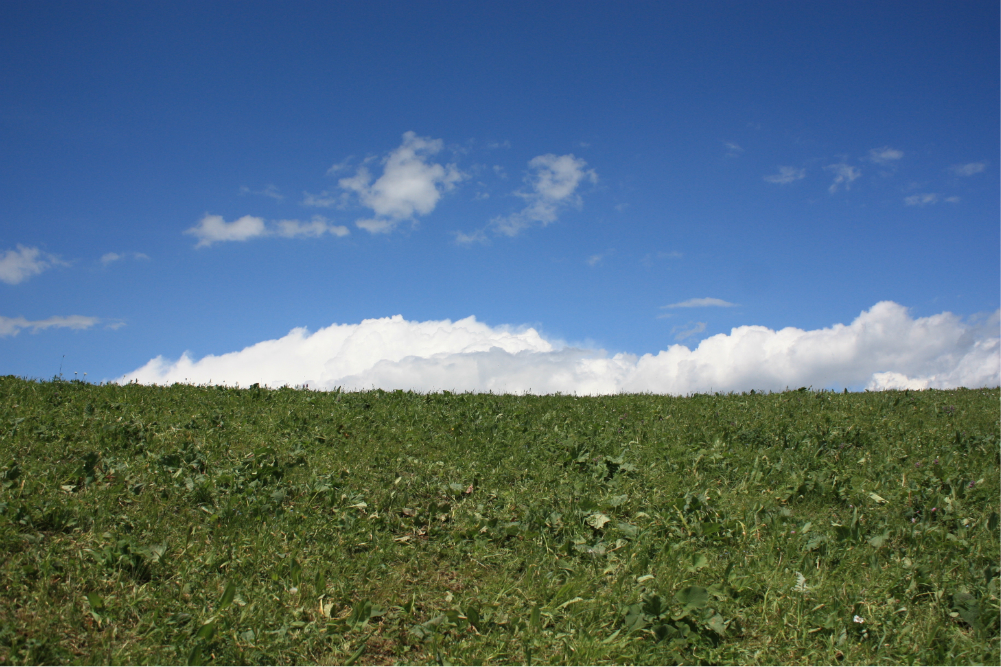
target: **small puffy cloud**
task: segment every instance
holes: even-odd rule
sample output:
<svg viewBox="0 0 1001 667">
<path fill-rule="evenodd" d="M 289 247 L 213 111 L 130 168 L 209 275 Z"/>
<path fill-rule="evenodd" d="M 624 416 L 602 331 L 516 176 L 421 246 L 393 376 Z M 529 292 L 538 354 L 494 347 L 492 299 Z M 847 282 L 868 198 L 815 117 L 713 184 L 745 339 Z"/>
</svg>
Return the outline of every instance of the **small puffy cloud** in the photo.
<svg viewBox="0 0 1001 667">
<path fill-rule="evenodd" d="M 982 162 L 976 162 L 951 166 L 950 169 L 956 176 L 970 176 L 984 171 L 986 167 L 986 162 L 980 161 Z"/>
<path fill-rule="evenodd" d="M 904 154 L 902 151 L 886 146 L 870 150 L 867 159 L 871 162 L 882 165 L 891 164 L 901 159 Z"/>
<path fill-rule="evenodd" d="M 861 176 L 861 171 L 855 167 L 844 163 L 839 163 L 826 166 L 825 169 L 834 172 L 835 176 L 834 180 L 829 188 L 829 192 L 833 194 L 838 191 L 840 185 L 844 185 L 844 190 L 850 190 L 850 186 L 852 182 Z"/>
<path fill-rule="evenodd" d="M 981 325 L 969 325 L 950 312 L 914 319 L 902 305 L 882 301 L 850 322 L 816 330 L 743 326 L 704 339 L 693 349 L 677 343 L 655 354 L 608 356 L 604 351 L 572 348 L 545 339 L 533 328 L 490 327 L 471 317 L 457 321 L 410 322 L 398 316 L 327 327 L 313 333 L 296 328 L 283 338 L 263 342 L 232 353 L 195 360 L 186 354 L 174 361 L 157 357 L 117 381 L 165 384 L 179 382 L 228 384 L 305 385 L 314 388 L 444 390 L 542 394 L 546 393 L 613 394 L 624 391 L 679 395 L 709 391 L 779 390 L 797 386 L 885 388 L 895 386 L 943 388 L 997 386 L 1001 380 L 1001 340 L 998 336 L 999 312 Z"/>
<path fill-rule="evenodd" d="M 563 155 L 547 154 L 535 157 L 529 163 L 530 172 L 524 181 L 528 188 L 514 193 L 525 200 L 527 205 L 519 212 L 508 216 L 498 217 L 491 221 L 490 227 L 497 233 L 509 236 L 516 236 L 524 229 L 535 224 L 545 226 L 556 221 L 561 210 L 567 207 L 580 207 L 582 202 L 577 190 L 582 182 L 596 183 L 598 179 L 594 169 L 586 169 L 587 163 L 571 154 Z"/>
<path fill-rule="evenodd" d="M 246 215 L 230 223 L 225 222 L 222 216 L 206 214 L 195 227 L 190 228 L 183 233 L 194 235 L 198 240 L 195 248 L 208 247 L 217 242 L 230 241 L 244 241 L 267 234 L 263 218 Z"/>
<path fill-rule="evenodd" d="M 66 328 L 78 330 L 90 328 L 99 322 L 99 318 L 77 315 L 69 316 L 55 316 L 42 320 L 31 321 L 21 317 L 11 318 L 0 316 L 0 337 L 15 336 L 23 329 L 31 329 L 32 333 L 51 328 Z"/>
<path fill-rule="evenodd" d="M 601 263 L 603 259 L 604 255 L 602 254 L 595 254 L 588 257 L 585 261 L 590 267 L 594 267 Z"/>
<path fill-rule="evenodd" d="M 101 262 L 105 267 L 112 263 L 130 258 L 137 260 L 150 260 L 149 256 L 143 253 L 133 252 L 120 253 L 110 252 L 103 255 L 100 259 Z"/>
<path fill-rule="evenodd" d="M 675 340 L 680 341 L 705 331 L 707 324 L 706 322 L 690 322 L 686 325 L 673 327 L 671 333 L 675 333 Z"/>
<path fill-rule="evenodd" d="M 778 174 L 769 175 L 762 177 L 766 182 L 778 184 L 788 184 L 804 178 L 806 174 L 806 170 L 801 168 L 800 169 L 790 166 L 778 166 Z"/>
<path fill-rule="evenodd" d="M 353 176 L 340 179 L 339 186 L 346 192 L 355 194 L 362 205 L 373 210 L 376 218 L 359 220 L 356 225 L 373 233 L 390 232 L 399 222 L 413 219 L 419 215 L 426 215 L 434 209 L 443 193 L 453 189 L 464 177 L 454 164 L 443 165 L 432 162 L 429 158 L 442 150 L 442 141 L 418 136 L 413 132 L 406 132 L 403 136 L 403 143 L 384 158 L 382 175 L 373 181 L 373 176 L 366 166 L 361 166 Z"/>
<path fill-rule="evenodd" d="M 320 216 L 314 216 L 310 222 L 302 222 L 298 220 L 281 220 L 276 223 L 274 233 L 278 236 L 290 238 L 310 237 L 314 238 L 322 236 L 327 233 L 340 237 L 346 236 L 351 233 L 346 226 L 332 225 Z"/>
<path fill-rule="evenodd" d="M 194 235 L 200 240 L 194 248 L 207 247 L 217 242 L 230 241 L 246 241 L 253 238 L 276 236 L 287 238 L 314 238 L 322 236 L 326 233 L 340 237 L 347 236 L 350 232 L 346 226 L 332 225 L 322 216 L 314 216 L 310 223 L 297 220 L 281 220 L 268 226 L 262 217 L 244 216 L 229 224 L 220 216 L 206 214 L 198 225 L 183 232 Z"/>
<path fill-rule="evenodd" d="M 0 281 L 13 285 L 19 283 L 56 265 L 69 266 L 56 256 L 40 251 L 37 247 L 28 247 L 18 244 L 16 250 L 8 250 L 0 256 Z"/>
<path fill-rule="evenodd" d="M 939 199 L 937 193 L 925 193 L 921 194 L 916 194 L 904 198 L 905 205 L 910 206 L 925 206 L 925 205 L 937 203 Z"/>
<path fill-rule="evenodd" d="M 680 308 L 709 307 L 734 307 L 739 305 L 716 298 L 707 297 L 705 298 L 694 298 L 684 301 L 664 306 L 661 308 L 669 308 L 667 309 Z"/>
</svg>

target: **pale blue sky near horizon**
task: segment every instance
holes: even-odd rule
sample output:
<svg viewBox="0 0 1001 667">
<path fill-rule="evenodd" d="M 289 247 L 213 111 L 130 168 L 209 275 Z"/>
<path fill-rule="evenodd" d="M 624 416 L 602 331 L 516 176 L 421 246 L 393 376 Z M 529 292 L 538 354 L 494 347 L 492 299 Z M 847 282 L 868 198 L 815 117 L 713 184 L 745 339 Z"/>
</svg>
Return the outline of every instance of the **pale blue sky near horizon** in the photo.
<svg viewBox="0 0 1001 667">
<path fill-rule="evenodd" d="M 534 326 L 548 338 L 613 352 L 653 353 L 746 325 L 816 329 L 849 322 L 879 301 L 894 300 L 919 318 L 948 311 L 976 321 L 1001 306 L 999 207 L 999 8 L 997 2 L 703 3 L 104 2 L 93 3 L 9 2 L 0 6 L 0 248 L 0 373 L 41 378 L 87 372 L 91 381 L 112 380 L 158 356 L 223 354 L 290 332 L 401 314 L 409 321 L 475 318 L 490 325 Z M 261 223 L 241 241 L 192 234 L 210 215 L 228 225 L 248 215 Z M 409 145 L 417 157 L 403 164 L 416 181 L 379 190 L 378 180 Z M 85 317 L 75 330 L 59 318 Z"/>
</svg>

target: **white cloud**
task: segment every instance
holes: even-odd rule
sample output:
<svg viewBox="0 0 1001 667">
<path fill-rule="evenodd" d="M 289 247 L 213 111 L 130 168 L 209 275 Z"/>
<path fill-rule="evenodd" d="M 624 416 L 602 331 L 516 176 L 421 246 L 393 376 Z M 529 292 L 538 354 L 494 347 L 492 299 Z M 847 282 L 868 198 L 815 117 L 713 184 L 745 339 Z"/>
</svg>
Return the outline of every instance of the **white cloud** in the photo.
<svg viewBox="0 0 1001 667">
<path fill-rule="evenodd" d="M 904 154 L 902 151 L 886 146 L 870 150 L 867 159 L 871 162 L 882 165 L 890 164 L 902 158 Z"/>
<path fill-rule="evenodd" d="M 340 179 L 339 186 L 345 191 L 355 193 L 361 204 L 375 212 L 375 219 L 362 219 L 356 223 L 359 227 L 374 233 L 391 231 L 399 222 L 412 219 L 419 215 L 426 215 L 434 209 L 443 193 L 453 189 L 464 176 L 453 163 L 445 166 L 427 160 L 442 149 L 442 141 L 417 136 L 414 132 L 406 132 L 403 136 L 403 143 L 383 159 L 383 174 L 373 182 L 373 177 L 366 166 L 360 167 L 354 176 Z"/>
<path fill-rule="evenodd" d="M 801 168 L 800 169 L 790 166 L 778 166 L 779 172 L 776 174 L 763 177 L 766 182 L 778 184 L 788 184 L 804 178 L 806 174 L 806 170 Z"/>
<path fill-rule="evenodd" d="M 604 255 L 600 254 L 595 254 L 588 257 L 585 261 L 590 267 L 594 267 L 601 263 L 603 259 Z"/>
<path fill-rule="evenodd" d="M 77 315 L 69 316 L 55 316 L 42 320 L 31 321 L 21 317 L 11 318 L 0 316 L 0 337 L 15 336 L 23 329 L 31 329 L 32 333 L 49 328 L 55 328 L 86 329 L 98 323 L 100 318 Z"/>
<path fill-rule="evenodd" d="M 276 223 L 275 235 L 287 238 L 308 237 L 316 238 L 328 233 L 341 238 L 351 233 L 346 226 L 330 225 L 322 216 L 314 216 L 311 222 L 305 223 L 298 220 L 281 220 Z"/>
<path fill-rule="evenodd" d="M 577 191 L 578 186 L 585 181 L 597 183 L 597 173 L 592 169 L 585 169 L 587 163 L 571 154 L 563 155 L 548 154 L 535 157 L 528 163 L 532 172 L 526 177 L 525 182 L 529 189 L 514 193 L 525 200 L 527 204 L 520 212 L 507 216 L 497 217 L 491 221 L 490 226 L 495 232 L 508 236 L 515 236 L 524 229 L 535 224 L 547 225 L 556 221 L 561 210 L 569 206 L 581 207 L 581 199 Z"/>
<path fill-rule="evenodd" d="M 100 259 L 101 263 L 106 266 L 114 262 L 123 260 L 130 257 L 135 260 L 150 260 L 149 256 L 143 253 L 133 252 L 120 253 L 110 252 L 103 255 Z"/>
<path fill-rule="evenodd" d="M 262 218 L 246 215 L 230 223 L 225 222 L 222 216 L 206 214 L 195 227 L 190 228 L 183 233 L 194 235 L 199 239 L 196 248 L 207 247 L 217 242 L 228 241 L 245 241 L 249 239 L 266 235 L 267 232 Z"/>
<path fill-rule="evenodd" d="M 38 274 L 55 265 L 69 266 L 56 256 L 41 251 L 36 247 L 28 247 L 18 244 L 16 250 L 8 250 L 0 256 L 0 281 L 13 285 L 21 282 L 34 275 Z"/>
<path fill-rule="evenodd" d="M 301 202 L 302 205 L 311 207 L 322 208 L 330 208 L 344 204 L 343 198 L 336 198 L 325 191 L 317 195 L 314 195 L 304 191 L 304 198 Z"/>
<path fill-rule="evenodd" d="M 840 185 L 843 184 L 846 190 L 850 190 L 850 184 L 855 180 L 861 176 L 861 171 L 855 167 L 842 163 L 829 165 L 824 169 L 835 172 L 835 176 L 834 180 L 829 188 L 829 193 L 834 194 L 838 190 Z"/>
<path fill-rule="evenodd" d="M 953 173 L 959 176 L 970 176 L 984 171 L 986 167 L 986 162 L 981 161 L 972 163 L 951 166 L 950 169 Z"/>
<path fill-rule="evenodd" d="M 779 390 L 797 386 L 875 388 L 908 383 L 935 388 L 997 386 L 1001 377 L 1001 341 L 998 337 L 999 313 L 980 326 L 968 324 L 950 312 L 913 319 L 904 307 L 892 302 L 880 302 L 848 324 L 807 331 L 790 327 L 778 331 L 759 326 L 741 326 L 703 340 L 694 350 L 677 343 L 656 354 L 607 356 L 603 351 L 571 348 L 544 338 L 532 328 L 490 327 L 475 320 L 411 322 L 398 316 L 327 327 L 312 334 L 296 328 L 283 338 L 261 342 L 237 352 L 194 360 L 187 353 L 174 362 L 159 356 L 117 381 L 166 384 L 174 382 L 285 385 L 307 385 L 315 388 L 440 390 L 550 393 L 609 394 L 624 391 L 681 395 L 709 391 Z"/>
<path fill-rule="evenodd" d="M 350 232 L 347 227 L 329 224 L 326 219 L 320 216 L 314 216 L 310 222 L 302 222 L 298 220 L 281 220 L 268 227 L 262 217 L 244 216 L 230 223 L 225 222 L 222 216 L 206 214 L 197 226 L 188 229 L 183 233 L 195 235 L 199 240 L 195 248 L 208 247 L 217 242 L 230 241 L 246 241 L 253 238 L 276 236 L 288 238 L 319 237 L 326 233 L 340 237 L 347 236 Z"/>
<path fill-rule="evenodd" d="M 686 325 L 673 327 L 670 333 L 675 333 L 675 340 L 679 341 L 705 331 L 707 324 L 706 322 L 690 322 Z"/>
<path fill-rule="evenodd" d="M 739 305 L 716 298 L 707 297 L 705 298 L 693 298 L 678 303 L 662 306 L 662 308 L 679 308 L 702 307 L 734 307 Z"/>
<path fill-rule="evenodd" d="M 959 203 L 962 199 L 958 196 L 949 196 L 951 197 L 947 197 L 943 200 L 949 203 Z"/>
<path fill-rule="evenodd" d="M 934 193 L 925 193 L 908 196 L 904 199 L 904 203 L 909 206 L 925 206 L 925 205 L 937 203 L 938 199 L 938 194 Z"/>
</svg>

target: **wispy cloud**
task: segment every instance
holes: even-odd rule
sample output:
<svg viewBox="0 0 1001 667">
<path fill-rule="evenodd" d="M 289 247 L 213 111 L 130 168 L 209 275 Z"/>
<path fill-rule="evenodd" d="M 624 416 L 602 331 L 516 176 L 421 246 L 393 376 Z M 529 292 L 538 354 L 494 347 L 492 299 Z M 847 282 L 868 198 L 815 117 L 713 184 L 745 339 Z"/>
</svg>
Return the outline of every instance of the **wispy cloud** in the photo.
<svg viewBox="0 0 1001 667">
<path fill-rule="evenodd" d="M 525 178 L 526 189 L 514 193 L 526 201 L 526 206 L 520 211 L 511 215 L 494 218 L 487 227 L 495 233 L 512 237 L 529 227 L 537 224 L 543 227 L 556 221 L 561 211 L 568 207 L 581 207 L 582 201 L 577 191 L 580 184 L 585 182 L 596 183 L 598 178 L 594 169 L 586 169 L 587 163 L 571 154 L 562 155 L 547 154 L 534 157 L 529 163 L 530 172 Z M 485 229 L 469 234 L 461 233 L 456 236 L 457 242 L 464 243 L 463 239 L 479 240 L 485 237 Z"/>
<path fill-rule="evenodd" d="M 31 321 L 21 317 L 12 318 L 0 316 L 0 337 L 15 336 L 22 330 L 31 329 L 32 333 L 51 328 L 66 328 L 79 330 L 89 328 L 100 322 L 99 318 L 77 315 L 69 316 L 55 316 L 42 320 Z"/>
<path fill-rule="evenodd" d="M 778 166 L 778 174 L 769 175 L 762 177 L 766 182 L 778 184 L 788 184 L 804 178 L 806 174 L 806 170 L 801 168 L 797 168 L 790 166 Z"/>
<path fill-rule="evenodd" d="M 743 148 L 737 144 L 733 142 L 723 142 L 724 146 L 727 150 L 726 157 L 736 157 L 740 155 L 744 152 Z"/>
<path fill-rule="evenodd" d="M 661 307 L 666 309 L 681 308 L 712 307 L 736 307 L 738 304 L 731 303 L 721 299 L 715 298 L 707 297 L 705 298 L 694 298 Z"/>
<path fill-rule="evenodd" d="M 432 162 L 430 158 L 442 149 L 442 141 L 418 136 L 413 132 L 406 132 L 403 136 L 403 143 L 382 160 L 383 172 L 375 181 L 367 166 L 360 167 L 353 176 L 339 179 L 339 186 L 347 193 L 353 193 L 361 204 L 374 212 L 375 218 L 357 220 L 356 225 L 373 233 L 390 232 L 398 223 L 428 214 L 435 208 L 443 193 L 451 190 L 466 176 L 453 164 L 443 165 Z"/>
<path fill-rule="evenodd" d="M 939 197 L 937 193 L 925 193 L 921 194 L 916 194 L 904 198 L 905 205 L 910 206 L 923 206 L 936 203 L 939 201 Z"/>
<path fill-rule="evenodd" d="M 206 214 L 195 227 L 185 230 L 185 234 L 194 235 L 198 240 L 195 248 L 207 247 L 219 242 L 234 241 L 245 241 L 255 238 L 274 236 L 289 238 L 318 237 L 327 233 L 340 237 L 350 234 L 348 227 L 329 224 L 322 216 L 314 216 L 312 221 L 306 223 L 296 220 L 282 220 L 267 226 L 263 218 L 251 216 L 244 216 L 232 222 L 226 222 L 222 216 Z"/>
<path fill-rule="evenodd" d="M 902 151 L 886 146 L 885 147 L 870 149 L 867 159 L 871 162 L 876 164 L 885 165 L 891 164 L 901 159 L 904 154 Z"/>
<path fill-rule="evenodd" d="M 250 194 L 263 196 L 271 198 L 281 202 L 285 197 L 280 192 L 276 186 L 272 184 L 270 184 L 261 190 L 253 190 L 243 185 L 240 189 L 240 194 L 245 195 Z"/>
<path fill-rule="evenodd" d="M 150 260 L 149 256 L 143 253 L 133 252 L 126 252 L 122 253 L 108 252 L 99 259 L 104 266 L 107 266 L 112 263 L 130 258 L 134 260 Z"/>
<path fill-rule="evenodd" d="M 834 180 L 829 188 L 829 192 L 833 194 L 838 191 L 840 185 L 844 185 L 844 190 L 850 190 L 850 186 L 852 182 L 861 176 L 861 171 L 855 167 L 844 163 L 839 163 L 826 166 L 825 169 L 834 172 L 835 176 Z"/>
<path fill-rule="evenodd" d="M 613 394 L 625 391 L 678 395 L 709 391 L 781 390 L 788 387 L 940 388 L 998 386 L 1001 361 L 997 313 L 987 322 L 974 326 L 949 313 L 913 319 L 902 305 L 882 301 L 850 322 L 814 330 L 742 326 L 704 339 L 693 349 L 677 343 L 655 354 L 610 356 L 601 350 L 571 348 L 547 339 L 531 328 L 490 327 L 471 317 L 457 321 L 411 322 L 399 316 L 331 326 L 312 333 L 297 328 L 281 339 L 265 341 L 236 352 L 197 359 L 185 354 L 175 361 L 159 357 L 117 380 L 166 385 L 174 382 L 283 385 L 306 385 L 314 388 L 443 390 L 544 394 L 548 393 Z"/>
<path fill-rule="evenodd" d="M 676 326 L 672 328 L 671 333 L 675 334 L 674 338 L 676 341 L 680 341 L 705 331 L 707 324 L 706 322 L 689 322 L 688 324 Z"/>
<path fill-rule="evenodd" d="M 0 256 L 0 281 L 13 285 L 17 284 L 54 266 L 68 266 L 67 262 L 60 260 L 57 256 L 42 252 L 36 247 L 28 247 L 18 244 L 16 250 L 8 250 Z"/>
<path fill-rule="evenodd" d="M 982 161 L 980 162 L 976 162 L 958 165 L 952 165 L 949 170 L 958 176 L 969 176 L 983 172 L 985 170 L 987 163 Z"/>
</svg>

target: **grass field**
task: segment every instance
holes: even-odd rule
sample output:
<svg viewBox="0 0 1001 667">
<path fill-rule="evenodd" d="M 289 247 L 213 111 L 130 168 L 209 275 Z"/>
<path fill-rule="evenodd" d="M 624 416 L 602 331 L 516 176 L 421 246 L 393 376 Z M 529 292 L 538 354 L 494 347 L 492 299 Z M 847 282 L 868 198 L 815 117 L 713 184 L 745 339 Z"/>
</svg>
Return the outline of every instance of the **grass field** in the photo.
<svg viewBox="0 0 1001 667">
<path fill-rule="evenodd" d="M 0 391 L 0 663 L 163 663 L 492 664 L 561 663 L 999 664 L 999 393 L 998 389 L 844 394 L 804 390 L 773 394 L 583 397 L 383 392 L 347 393 L 261 388 L 109 386 L 3 377 Z"/>
</svg>

